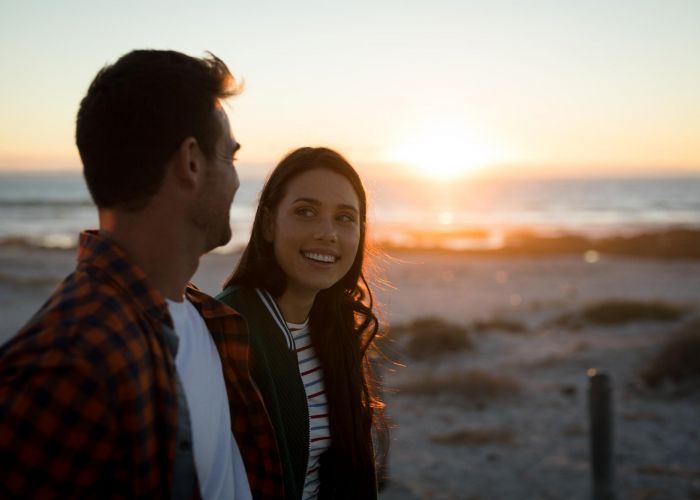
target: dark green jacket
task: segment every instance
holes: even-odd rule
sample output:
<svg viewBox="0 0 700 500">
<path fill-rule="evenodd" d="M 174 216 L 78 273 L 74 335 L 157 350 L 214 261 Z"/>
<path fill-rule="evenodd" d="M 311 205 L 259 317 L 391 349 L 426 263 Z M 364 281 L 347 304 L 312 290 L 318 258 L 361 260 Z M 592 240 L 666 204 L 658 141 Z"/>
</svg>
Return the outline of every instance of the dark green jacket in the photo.
<svg viewBox="0 0 700 500">
<path fill-rule="evenodd" d="M 284 476 L 285 497 L 291 499 L 301 499 L 305 480 L 309 449 L 309 419 L 306 395 L 299 371 L 296 353 L 288 347 L 278 326 L 255 290 L 246 287 L 232 286 L 224 290 L 217 298 L 232 307 L 244 317 L 249 331 L 251 353 L 250 366 L 251 374 L 263 397 L 269 417 L 274 427 Z M 354 488 L 347 481 L 363 481 L 366 475 L 346 470 L 341 462 L 332 460 L 332 441 L 331 448 L 321 457 L 319 498 L 345 499 L 354 496 L 348 491 Z M 369 479 L 374 483 L 374 474 Z"/>
<path fill-rule="evenodd" d="M 304 387 L 299 373 L 296 353 L 288 348 L 278 326 L 254 290 L 241 287 L 228 287 L 217 298 L 232 307 L 243 316 L 247 324 L 250 337 L 251 348 L 250 371 L 263 397 L 269 417 L 274 427 L 284 475 L 285 496 L 290 499 L 301 499 L 308 460 L 309 440 L 308 409 Z"/>
</svg>

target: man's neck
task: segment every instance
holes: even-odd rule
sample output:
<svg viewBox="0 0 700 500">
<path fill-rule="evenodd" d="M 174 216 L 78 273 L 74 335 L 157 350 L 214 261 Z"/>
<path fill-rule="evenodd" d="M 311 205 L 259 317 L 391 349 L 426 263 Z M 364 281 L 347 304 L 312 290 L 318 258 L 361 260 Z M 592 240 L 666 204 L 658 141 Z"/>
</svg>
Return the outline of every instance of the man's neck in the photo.
<svg viewBox="0 0 700 500">
<path fill-rule="evenodd" d="M 200 253 L 193 246 L 193 239 L 184 234 L 185 228 L 183 224 L 165 222 L 149 213 L 127 214 L 110 211 L 100 211 L 100 232 L 119 244 L 126 252 L 132 261 L 144 271 L 150 284 L 166 298 L 176 301 L 183 300 L 186 286 L 198 267 Z"/>
</svg>

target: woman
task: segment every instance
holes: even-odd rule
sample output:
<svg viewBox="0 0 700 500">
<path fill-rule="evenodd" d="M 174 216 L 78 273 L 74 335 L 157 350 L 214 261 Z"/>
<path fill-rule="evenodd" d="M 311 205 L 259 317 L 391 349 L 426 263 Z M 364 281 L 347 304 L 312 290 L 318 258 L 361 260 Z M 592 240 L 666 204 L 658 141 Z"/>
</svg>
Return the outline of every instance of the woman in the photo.
<svg viewBox="0 0 700 500">
<path fill-rule="evenodd" d="M 287 498 L 376 498 L 375 460 L 372 443 L 372 429 L 382 405 L 375 395 L 368 358 L 368 351 L 378 330 L 378 321 L 372 309 L 372 295 L 363 274 L 366 230 L 366 195 L 359 176 L 342 156 L 330 149 L 306 147 L 292 152 L 275 168 L 262 191 L 249 243 L 219 298 L 241 313 L 247 322 L 251 340 L 251 372 L 261 392 L 274 427 L 283 467 Z"/>
</svg>

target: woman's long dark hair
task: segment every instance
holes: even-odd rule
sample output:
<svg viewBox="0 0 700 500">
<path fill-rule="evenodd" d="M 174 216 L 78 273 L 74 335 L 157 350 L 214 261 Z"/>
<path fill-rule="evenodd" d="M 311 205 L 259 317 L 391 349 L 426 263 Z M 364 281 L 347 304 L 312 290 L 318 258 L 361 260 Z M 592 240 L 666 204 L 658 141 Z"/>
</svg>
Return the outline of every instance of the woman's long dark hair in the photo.
<svg viewBox="0 0 700 500">
<path fill-rule="evenodd" d="M 342 483 L 351 490 L 363 486 L 359 476 L 374 475 L 374 461 L 371 433 L 373 426 L 379 427 L 383 405 L 378 398 L 367 354 L 378 332 L 379 324 L 373 309 L 372 293 L 363 272 L 365 248 L 367 203 L 365 190 L 356 171 L 341 155 L 331 149 L 306 147 L 295 150 L 283 159 L 269 177 L 261 193 L 250 240 L 236 268 L 226 282 L 224 288 L 235 284 L 253 288 L 265 288 L 276 298 L 281 296 L 286 286 L 286 277 L 275 258 L 272 244 L 263 237 L 263 222 L 266 214 L 273 215 L 284 195 L 288 183 L 300 174 L 311 170 L 324 169 L 341 175 L 350 182 L 359 199 L 360 219 L 360 238 L 356 256 L 349 270 L 337 283 L 317 294 L 310 315 L 310 328 L 312 340 L 323 369 L 325 389 L 328 401 L 332 456 L 334 475 L 346 476 Z M 358 498 L 364 497 L 361 491 L 354 491 Z M 383 427 L 379 434 L 387 436 Z"/>
</svg>

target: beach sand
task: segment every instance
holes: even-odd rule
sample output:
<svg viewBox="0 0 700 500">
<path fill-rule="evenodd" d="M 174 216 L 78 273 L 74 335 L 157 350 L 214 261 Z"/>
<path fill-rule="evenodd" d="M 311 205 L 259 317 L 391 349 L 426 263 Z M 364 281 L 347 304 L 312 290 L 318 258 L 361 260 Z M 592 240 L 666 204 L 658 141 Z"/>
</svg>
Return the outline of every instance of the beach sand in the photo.
<svg viewBox="0 0 700 500">
<path fill-rule="evenodd" d="M 618 499 L 700 498 L 700 391 L 676 395 L 672 387 L 653 392 L 641 384 L 638 374 L 667 337 L 698 314 L 695 308 L 700 301 L 700 260 L 662 260 L 600 255 L 596 262 L 587 262 L 582 254 L 497 256 L 396 250 L 374 259 L 375 296 L 385 323 L 394 326 L 430 315 L 466 327 L 474 347 L 416 361 L 406 354 L 407 337 L 396 333 L 384 348 L 397 363 L 384 370 L 388 413 L 393 427 L 389 466 L 390 478 L 382 499 L 443 498 L 484 499 L 586 499 L 591 497 L 587 403 L 587 369 L 594 368 L 611 376 L 613 393 L 614 441 Z M 74 267 L 75 250 L 48 250 L 10 246 L 0 249 L 0 341 L 5 341 L 40 307 L 58 281 Z M 561 315 L 574 314 L 589 303 L 611 299 L 660 300 L 688 309 L 688 313 L 674 321 L 642 321 L 613 326 L 556 322 Z M 430 378 L 466 379 L 471 370 L 507 382 L 478 397 L 451 392 L 447 383 L 436 380 L 428 395 L 412 395 L 411 388 Z M 204 257 L 193 281 L 206 292 L 215 294 L 233 265 L 236 256 L 213 254 Z M 496 318 L 518 323 L 524 332 L 474 331 L 473 323 Z"/>
</svg>

